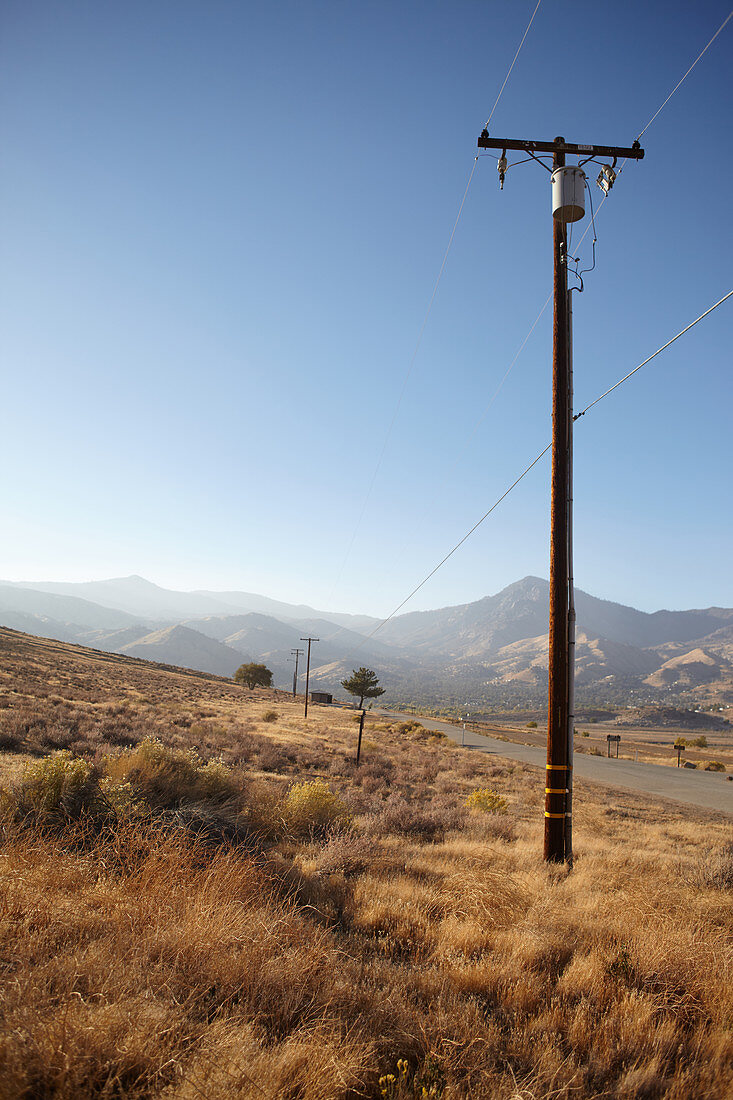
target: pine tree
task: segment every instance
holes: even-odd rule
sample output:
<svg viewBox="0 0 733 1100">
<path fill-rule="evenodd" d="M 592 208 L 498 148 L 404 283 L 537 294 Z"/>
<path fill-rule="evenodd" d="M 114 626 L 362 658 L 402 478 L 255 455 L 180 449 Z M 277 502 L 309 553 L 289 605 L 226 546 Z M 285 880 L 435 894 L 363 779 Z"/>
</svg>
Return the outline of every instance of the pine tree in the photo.
<svg viewBox="0 0 733 1100">
<path fill-rule="evenodd" d="M 373 671 L 361 666 L 358 670 L 352 670 L 352 675 L 341 682 L 341 686 L 350 694 L 359 696 L 359 708 L 362 708 L 364 698 L 375 698 L 384 694 L 385 689 L 379 686 L 379 680 Z"/>
</svg>

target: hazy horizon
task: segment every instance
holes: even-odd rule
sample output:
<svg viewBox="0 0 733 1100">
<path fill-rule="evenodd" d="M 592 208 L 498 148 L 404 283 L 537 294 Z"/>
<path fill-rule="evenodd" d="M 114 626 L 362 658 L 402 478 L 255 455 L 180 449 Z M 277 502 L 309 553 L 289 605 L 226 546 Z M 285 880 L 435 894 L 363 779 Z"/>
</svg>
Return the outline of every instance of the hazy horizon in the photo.
<svg viewBox="0 0 733 1100">
<path fill-rule="evenodd" d="M 315 611 L 339 615 L 363 616 L 382 619 L 391 614 L 392 608 L 382 613 L 361 608 L 327 607 L 319 606 L 306 596 L 301 598 L 288 599 L 277 593 L 257 591 L 251 587 L 243 586 L 214 587 L 205 583 L 188 588 L 166 584 L 137 573 L 131 573 L 114 577 L 86 577 L 81 580 L 70 580 L 66 578 L 41 577 L 30 579 L 26 577 L 16 578 L 0 578 L 0 584 L 20 585 L 47 584 L 91 584 L 138 579 L 167 591 L 182 593 L 192 593 L 205 592 L 214 595 L 229 593 L 244 593 L 295 606 L 307 607 Z M 621 599 L 613 599 L 576 581 L 575 588 L 597 599 L 630 607 L 643 612 L 702 610 L 713 607 L 728 607 L 725 603 L 715 602 L 704 606 L 644 606 Z M 414 607 L 410 601 L 398 614 L 406 614 L 415 611 L 435 611 L 446 607 L 459 606 L 495 596 L 508 587 L 532 578 L 548 583 L 547 576 L 527 574 L 511 581 L 497 589 L 487 591 L 473 600 L 458 601 L 454 604 L 429 604 L 424 601 Z"/>
</svg>

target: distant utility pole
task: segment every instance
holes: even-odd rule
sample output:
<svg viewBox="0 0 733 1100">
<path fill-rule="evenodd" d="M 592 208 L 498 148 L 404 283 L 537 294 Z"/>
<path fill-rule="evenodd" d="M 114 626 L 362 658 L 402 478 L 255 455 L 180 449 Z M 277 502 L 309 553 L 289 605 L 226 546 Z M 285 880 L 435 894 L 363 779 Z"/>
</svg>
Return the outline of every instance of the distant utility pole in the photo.
<svg viewBox="0 0 733 1100">
<path fill-rule="evenodd" d="M 305 700 L 305 704 L 304 717 L 307 718 L 308 710 L 309 680 L 311 648 L 311 642 L 319 642 L 320 638 L 306 637 L 301 637 L 300 640 L 307 642 L 307 666 L 306 677 Z"/>
<path fill-rule="evenodd" d="M 585 212 L 586 176 L 581 166 L 597 158 L 613 158 L 613 165 L 603 164 L 597 182 L 607 195 L 616 179 L 615 165 L 618 158 L 641 160 L 645 155 L 637 140 L 631 148 L 573 144 L 558 136 L 553 142 L 492 138 L 485 128 L 478 140 L 478 148 L 501 150 L 498 167 L 501 190 L 508 167 L 506 154 L 508 150 L 523 152 L 551 172 L 552 190 L 554 277 L 553 364 L 553 416 L 551 506 L 548 729 L 545 798 L 544 860 L 553 862 L 572 861 L 572 782 L 574 655 L 574 603 L 572 591 L 572 367 L 571 307 L 567 281 L 567 224 L 581 219 Z M 580 158 L 577 166 L 565 166 L 566 154 Z M 553 154 L 552 169 L 541 160 L 541 154 Z"/>
<path fill-rule="evenodd" d="M 294 657 L 295 663 L 295 667 L 293 679 L 293 688 L 292 692 L 294 699 L 297 695 L 297 684 L 298 672 L 299 656 L 304 654 L 305 651 L 296 648 L 291 650 L 291 653 Z"/>
</svg>

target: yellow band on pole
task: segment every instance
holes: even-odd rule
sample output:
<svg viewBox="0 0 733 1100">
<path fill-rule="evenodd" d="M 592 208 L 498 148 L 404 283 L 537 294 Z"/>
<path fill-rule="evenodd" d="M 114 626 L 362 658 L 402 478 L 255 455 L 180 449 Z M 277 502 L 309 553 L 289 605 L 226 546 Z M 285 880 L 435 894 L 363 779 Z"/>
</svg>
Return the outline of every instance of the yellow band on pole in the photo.
<svg viewBox="0 0 733 1100">
<path fill-rule="evenodd" d="M 545 787 L 545 793 L 548 794 L 558 795 L 561 794 L 563 795 L 567 793 L 567 788 L 557 789 L 553 788 L 549 788 Z"/>
<path fill-rule="evenodd" d="M 566 771 L 571 770 L 570 766 L 564 765 L 546 764 L 546 770 L 562 770 Z"/>
<path fill-rule="evenodd" d="M 559 819 L 564 819 L 567 815 L 564 813 L 550 813 L 546 811 L 544 815 L 546 818 Z"/>
</svg>

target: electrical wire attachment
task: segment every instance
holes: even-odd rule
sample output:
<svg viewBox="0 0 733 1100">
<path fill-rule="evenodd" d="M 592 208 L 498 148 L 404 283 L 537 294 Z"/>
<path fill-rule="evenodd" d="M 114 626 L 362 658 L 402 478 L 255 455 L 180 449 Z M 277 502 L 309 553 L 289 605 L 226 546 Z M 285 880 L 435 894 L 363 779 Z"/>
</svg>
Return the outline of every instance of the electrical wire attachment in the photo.
<svg viewBox="0 0 733 1100">
<path fill-rule="evenodd" d="M 507 163 L 506 150 L 503 150 L 497 165 L 500 183 L 500 190 L 503 191 L 505 176 L 507 169 Z"/>
</svg>

